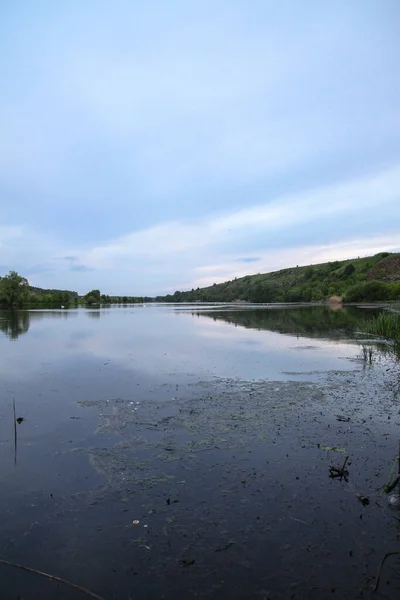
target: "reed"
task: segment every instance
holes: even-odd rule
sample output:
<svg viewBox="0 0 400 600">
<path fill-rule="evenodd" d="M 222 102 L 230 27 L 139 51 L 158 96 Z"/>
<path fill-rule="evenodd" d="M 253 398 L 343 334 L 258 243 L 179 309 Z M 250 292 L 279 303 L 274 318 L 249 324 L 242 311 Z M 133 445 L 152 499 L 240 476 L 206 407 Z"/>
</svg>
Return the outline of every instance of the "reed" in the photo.
<svg viewBox="0 0 400 600">
<path fill-rule="evenodd" d="M 400 313 L 382 312 L 366 324 L 366 330 L 367 332 L 395 342 L 396 344 L 400 344 Z"/>
</svg>

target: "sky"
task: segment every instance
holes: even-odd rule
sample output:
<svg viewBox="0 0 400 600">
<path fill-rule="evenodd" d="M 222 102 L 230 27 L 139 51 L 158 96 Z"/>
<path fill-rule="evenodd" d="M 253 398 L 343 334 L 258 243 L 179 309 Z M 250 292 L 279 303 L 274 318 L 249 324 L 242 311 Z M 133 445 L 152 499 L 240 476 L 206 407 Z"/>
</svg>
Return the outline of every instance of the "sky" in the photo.
<svg viewBox="0 0 400 600">
<path fill-rule="evenodd" d="M 114 295 L 155 295 L 207 285 L 246 275 L 294 266 L 400 250 L 400 38 L 398 34 L 400 3 L 396 0 L 302 0 L 200 0 L 137 1 L 133 0 L 22 0 L 0 4 L 0 276 L 15 269 L 35 286 L 86 291 L 95 288 Z"/>
</svg>

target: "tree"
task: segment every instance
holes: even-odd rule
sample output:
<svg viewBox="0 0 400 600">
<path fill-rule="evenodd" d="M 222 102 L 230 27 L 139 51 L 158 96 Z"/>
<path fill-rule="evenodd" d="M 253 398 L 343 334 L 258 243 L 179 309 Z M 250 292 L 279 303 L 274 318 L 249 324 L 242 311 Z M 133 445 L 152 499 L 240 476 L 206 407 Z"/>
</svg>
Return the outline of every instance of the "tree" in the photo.
<svg viewBox="0 0 400 600">
<path fill-rule="evenodd" d="M 11 308 L 15 308 L 20 306 L 28 299 L 29 285 L 28 280 L 20 275 L 15 271 L 10 271 L 9 274 L 0 279 L 0 302 L 5 305 Z"/>
<path fill-rule="evenodd" d="M 92 290 L 86 294 L 83 299 L 86 304 L 91 305 L 96 304 L 100 304 L 101 297 L 100 290 Z"/>
</svg>

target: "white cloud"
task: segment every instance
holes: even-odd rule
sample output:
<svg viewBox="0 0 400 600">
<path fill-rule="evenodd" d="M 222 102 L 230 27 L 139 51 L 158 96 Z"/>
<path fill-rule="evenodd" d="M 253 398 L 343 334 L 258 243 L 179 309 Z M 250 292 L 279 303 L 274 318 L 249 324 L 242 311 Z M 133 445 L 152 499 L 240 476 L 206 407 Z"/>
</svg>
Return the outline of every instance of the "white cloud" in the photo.
<svg viewBox="0 0 400 600">
<path fill-rule="evenodd" d="M 158 294 L 179 289 L 195 288 L 255 272 L 264 272 L 291 266 L 370 254 L 385 250 L 394 251 L 400 249 L 400 234 L 391 235 L 377 232 L 374 236 L 343 234 L 340 228 L 331 235 L 328 243 L 311 243 L 308 232 L 302 235 L 303 228 L 328 227 L 334 217 L 338 223 L 359 219 L 364 212 L 386 215 L 386 228 L 393 229 L 394 223 L 400 219 L 398 196 L 400 185 L 400 168 L 396 167 L 371 177 L 274 199 L 270 203 L 222 214 L 210 214 L 202 220 L 169 222 L 125 235 L 103 244 L 86 247 L 66 244 L 61 240 L 27 227 L 1 227 L 0 232 L 1 264 L 28 274 L 34 284 L 49 287 L 73 288 L 82 293 L 95 286 L 110 294 Z M 260 259 L 253 265 L 243 262 L 242 245 L 251 246 L 251 252 Z M 286 240 L 291 232 L 295 237 L 296 243 L 279 244 L 279 237 L 285 234 Z M 77 257 L 74 261 L 59 259 L 70 256 Z"/>
<path fill-rule="evenodd" d="M 390 237 L 381 236 L 370 238 L 365 238 L 342 240 L 335 243 L 325 245 L 311 244 L 303 245 L 270 251 L 262 253 L 256 267 L 256 272 L 251 266 L 241 264 L 233 258 L 230 262 L 199 267 L 195 269 L 195 277 L 184 285 L 181 289 L 189 289 L 206 286 L 245 276 L 252 273 L 264 273 L 291 267 L 322 263 L 331 261 L 368 256 L 381 252 L 400 252 L 400 233 Z"/>
<path fill-rule="evenodd" d="M 81 255 L 81 262 L 94 268 L 107 267 L 130 266 L 133 270 L 141 260 L 170 260 L 181 266 L 185 265 L 189 256 L 195 264 L 206 255 L 211 258 L 215 253 L 233 253 L 240 239 L 251 239 L 255 233 L 272 234 L 298 227 L 308 222 L 327 220 L 332 217 L 339 215 L 343 218 L 355 217 L 360 211 L 381 209 L 391 211 L 397 204 L 400 185 L 400 167 L 396 167 L 374 176 L 338 185 L 275 199 L 269 203 L 217 216 L 211 214 L 208 219 L 195 222 L 171 222 L 127 235 L 103 245 L 96 247 Z M 254 248 L 253 252 L 259 252 L 263 248 Z"/>
</svg>

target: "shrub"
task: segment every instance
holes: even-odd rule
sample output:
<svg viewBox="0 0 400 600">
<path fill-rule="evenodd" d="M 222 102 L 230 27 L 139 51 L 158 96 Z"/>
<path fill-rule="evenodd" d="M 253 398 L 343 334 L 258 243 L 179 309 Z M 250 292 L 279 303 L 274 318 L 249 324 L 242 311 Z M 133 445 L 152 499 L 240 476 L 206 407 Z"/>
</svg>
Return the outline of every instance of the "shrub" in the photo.
<svg viewBox="0 0 400 600">
<path fill-rule="evenodd" d="M 383 282 L 374 280 L 363 283 L 361 282 L 356 284 L 348 289 L 345 294 L 345 301 L 349 302 L 370 301 L 368 302 L 379 301 L 389 300 L 391 296 L 391 291 L 389 285 Z"/>
</svg>

